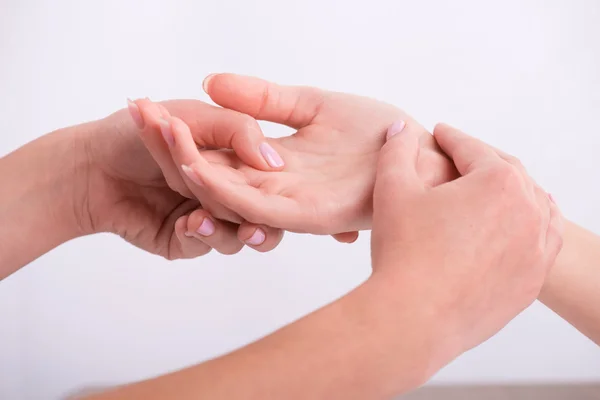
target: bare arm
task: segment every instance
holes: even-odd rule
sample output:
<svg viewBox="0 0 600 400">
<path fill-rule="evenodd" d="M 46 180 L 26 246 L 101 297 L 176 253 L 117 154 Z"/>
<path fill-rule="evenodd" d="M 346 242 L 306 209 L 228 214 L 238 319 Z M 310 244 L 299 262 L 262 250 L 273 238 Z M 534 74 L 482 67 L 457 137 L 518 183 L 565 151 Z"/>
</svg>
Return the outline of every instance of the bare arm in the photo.
<svg viewBox="0 0 600 400">
<path fill-rule="evenodd" d="M 78 169 L 78 161 L 75 149 L 77 145 L 76 133 L 72 128 L 55 132 L 36 140 L 0 159 L 0 280 L 62 243 L 72 239 L 79 235 L 79 231 L 73 201 L 75 197 L 73 182 L 74 175 Z"/>
<path fill-rule="evenodd" d="M 261 340 L 228 355 L 169 375 L 119 388 L 114 391 L 90 397 L 95 400 L 142 399 L 265 399 L 385 399 L 417 387 L 424 382 L 433 371 L 437 343 L 433 339 L 435 321 L 425 321 L 410 304 L 403 310 L 388 308 L 389 302 L 382 294 L 386 289 L 370 280 L 349 295 Z"/>
<path fill-rule="evenodd" d="M 368 281 L 343 298 L 259 341 L 229 355 L 169 375 L 123 387 L 88 398 L 98 400 L 157 399 L 387 399 L 415 388 L 456 356 L 489 338 L 536 298 L 549 268 L 553 265 L 561 244 L 561 214 L 542 191 L 534 200 L 528 177 L 496 155 L 492 149 L 449 127 L 438 128 L 438 140 L 454 159 L 465 177 L 436 189 L 428 189 L 417 173 L 419 151 L 418 130 L 409 128 L 402 134 L 403 124 L 382 150 L 375 188 L 372 245 L 373 274 Z M 473 221 L 477 221 L 479 228 L 473 229 Z M 490 248 L 490 241 L 500 245 Z M 455 211 L 448 217 L 447 209 Z"/>
<path fill-rule="evenodd" d="M 600 237 L 569 221 L 566 225 L 563 248 L 556 262 L 547 279 L 540 295 L 540 300 L 549 307 L 600 346 Z"/>
</svg>

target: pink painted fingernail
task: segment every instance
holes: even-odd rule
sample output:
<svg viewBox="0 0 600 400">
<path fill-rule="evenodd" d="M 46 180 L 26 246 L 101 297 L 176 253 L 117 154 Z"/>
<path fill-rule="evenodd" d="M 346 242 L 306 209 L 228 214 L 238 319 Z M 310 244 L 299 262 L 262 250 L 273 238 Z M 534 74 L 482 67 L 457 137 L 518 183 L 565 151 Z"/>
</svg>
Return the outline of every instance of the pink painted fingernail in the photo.
<svg viewBox="0 0 600 400">
<path fill-rule="evenodd" d="M 215 227 L 214 223 L 209 219 L 211 218 L 205 217 L 200 226 L 197 230 L 197 234 L 198 233 L 203 236 L 211 236 L 215 231 Z"/>
<path fill-rule="evenodd" d="M 247 245 L 258 246 L 262 244 L 263 244 L 266 238 L 266 234 L 265 233 L 261 228 L 257 228 L 251 237 L 245 241 Z"/>
<path fill-rule="evenodd" d="M 204 184 L 198 175 L 190 166 L 182 165 L 181 168 L 182 170 L 189 179 L 197 185 L 200 186 L 204 186 Z"/>
<path fill-rule="evenodd" d="M 129 99 L 127 99 L 128 109 L 133 120 L 136 125 L 139 129 L 143 129 L 144 127 L 144 121 L 138 106 L 136 103 Z"/>
<path fill-rule="evenodd" d="M 173 147 L 175 144 L 175 139 L 173 135 L 172 128 L 171 124 L 166 120 L 162 118 L 160 120 L 160 129 L 162 134 L 165 141 L 168 145 L 169 147 Z"/>
<path fill-rule="evenodd" d="M 209 75 L 204 79 L 202 86 L 203 86 L 203 89 L 208 95 L 209 91 L 208 92 L 210 82 L 217 74 L 214 73 Z"/>
<path fill-rule="evenodd" d="M 279 168 L 284 166 L 284 163 L 281 157 L 272 146 L 265 142 L 258 147 L 265 161 L 272 167 L 275 168 Z"/>
<path fill-rule="evenodd" d="M 395 135 L 403 131 L 406 125 L 405 121 L 401 120 L 392 124 L 388 129 L 386 137 L 386 140 L 388 140 Z"/>
</svg>

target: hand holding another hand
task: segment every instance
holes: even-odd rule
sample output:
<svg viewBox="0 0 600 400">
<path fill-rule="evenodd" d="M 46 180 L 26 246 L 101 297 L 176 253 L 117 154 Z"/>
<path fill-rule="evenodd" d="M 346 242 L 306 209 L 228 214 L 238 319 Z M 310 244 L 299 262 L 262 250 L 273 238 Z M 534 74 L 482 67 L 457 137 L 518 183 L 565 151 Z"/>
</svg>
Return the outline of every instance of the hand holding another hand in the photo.
<svg viewBox="0 0 600 400">
<path fill-rule="evenodd" d="M 436 343 L 443 347 L 441 359 L 443 363 L 488 339 L 537 298 L 546 276 L 562 246 L 563 219 L 560 212 L 547 193 L 537 186 L 517 160 L 447 125 L 438 125 L 433 132 L 437 142 L 453 161 L 462 176 L 454 181 L 431 188 L 425 185 L 417 170 L 420 154 L 418 139 L 420 130 L 407 124 L 406 128 L 392 137 L 382 149 L 375 186 L 372 241 L 373 281 L 379 285 L 391 309 L 407 309 L 413 314 L 426 316 Z"/>
<path fill-rule="evenodd" d="M 265 120 L 289 126 L 297 130 L 292 136 L 266 140 L 285 163 L 275 168 L 265 168 L 258 141 L 245 139 L 243 135 L 255 135 L 260 129 L 249 119 L 246 132 L 239 131 L 232 135 L 220 130 L 223 136 L 236 138 L 219 147 L 233 148 L 236 153 L 219 150 L 197 150 L 205 144 L 195 136 L 193 127 L 189 129 L 177 119 L 169 119 L 167 128 L 173 136 L 170 147 L 163 147 L 161 158 L 172 158 L 174 166 L 184 166 L 186 175 L 182 183 L 215 217 L 237 222 L 243 220 L 296 232 L 319 234 L 340 234 L 349 239 L 357 235 L 351 232 L 371 228 L 373 186 L 379 151 L 384 143 L 388 126 L 398 119 L 403 119 L 418 129 L 423 153 L 418 167 L 428 184 L 433 186 L 454 178 L 456 173 L 452 165 L 438 147 L 430 134 L 401 110 L 391 105 L 368 98 L 307 87 L 282 86 L 259 79 L 230 74 L 219 74 L 208 78 L 205 83 L 205 90 L 217 104 L 260 120 Z M 153 136 L 159 138 L 158 115 L 155 120 Z M 148 106 L 137 101 L 142 109 Z"/>
</svg>

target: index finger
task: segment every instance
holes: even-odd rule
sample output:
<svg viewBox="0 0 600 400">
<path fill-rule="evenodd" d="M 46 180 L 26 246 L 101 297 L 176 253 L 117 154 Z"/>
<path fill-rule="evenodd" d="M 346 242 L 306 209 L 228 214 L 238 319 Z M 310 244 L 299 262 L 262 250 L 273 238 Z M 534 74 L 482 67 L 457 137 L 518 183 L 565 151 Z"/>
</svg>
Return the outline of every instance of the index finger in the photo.
<svg viewBox="0 0 600 400">
<path fill-rule="evenodd" d="M 490 146 L 479 140 L 474 138 L 451 126 L 446 124 L 437 124 L 433 133 L 436 140 L 441 148 L 453 161 L 457 169 L 462 176 L 466 175 L 485 164 L 502 161 L 494 149 Z"/>
<path fill-rule="evenodd" d="M 209 147 L 233 149 L 236 154 L 244 163 L 257 169 L 265 171 L 280 170 L 284 168 L 284 162 L 280 155 L 268 144 L 264 135 L 256 120 L 250 116 L 239 112 L 210 105 L 200 101 L 188 100 L 174 100 L 161 103 L 170 113 L 184 121 L 188 126 L 197 145 L 201 147 Z"/>
</svg>

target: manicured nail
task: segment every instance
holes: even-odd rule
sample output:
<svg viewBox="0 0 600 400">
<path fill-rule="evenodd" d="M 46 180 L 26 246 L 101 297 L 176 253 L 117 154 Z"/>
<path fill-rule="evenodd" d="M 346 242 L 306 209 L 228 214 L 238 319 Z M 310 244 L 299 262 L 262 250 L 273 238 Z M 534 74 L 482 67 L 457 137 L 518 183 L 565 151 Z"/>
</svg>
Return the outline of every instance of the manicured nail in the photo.
<svg viewBox="0 0 600 400">
<path fill-rule="evenodd" d="M 264 243 L 266 236 L 265 232 L 260 228 L 257 228 L 251 237 L 245 241 L 246 244 L 254 246 L 258 246 Z"/>
<path fill-rule="evenodd" d="M 198 175 L 190 166 L 182 165 L 181 168 L 182 170 L 189 179 L 197 185 L 200 186 L 204 186 L 204 184 Z"/>
<path fill-rule="evenodd" d="M 273 168 L 279 168 L 284 166 L 284 163 L 281 157 L 272 146 L 265 142 L 259 146 L 259 149 L 266 162 Z"/>
<path fill-rule="evenodd" d="M 401 120 L 392 124 L 388 129 L 386 137 L 386 140 L 388 140 L 395 135 L 401 132 L 402 132 L 406 125 L 405 121 Z"/>
<path fill-rule="evenodd" d="M 217 74 L 214 73 L 209 75 L 204 79 L 202 86 L 203 86 L 203 90 L 208 94 L 209 84 L 210 82 Z"/>
<path fill-rule="evenodd" d="M 211 219 L 207 217 L 205 217 L 200 226 L 197 230 L 197 233 L 203 236 L 211 236 L 215 231 L 215 226 Z"/>
<path fill-rule="evenodd" d="M 169 147 L 173 147 L 175 144 L 175 139 L 172 132 L 172 128 L 170 123 L 166 120 L 162 118 L 160 120 L 160 129 L 162 134 L 165 141 L 168 145 Z"/>
<path fill-rule="evenodd" d="M 127 99 L 128 109 L 132 118 L 139 129 L 143 129 L 144 127 L 144 121 L 138 106 L 136 103 L 129 99 Z"/>
</svg>

